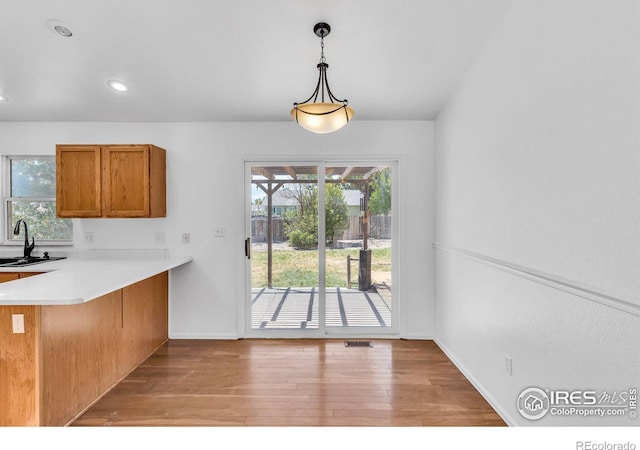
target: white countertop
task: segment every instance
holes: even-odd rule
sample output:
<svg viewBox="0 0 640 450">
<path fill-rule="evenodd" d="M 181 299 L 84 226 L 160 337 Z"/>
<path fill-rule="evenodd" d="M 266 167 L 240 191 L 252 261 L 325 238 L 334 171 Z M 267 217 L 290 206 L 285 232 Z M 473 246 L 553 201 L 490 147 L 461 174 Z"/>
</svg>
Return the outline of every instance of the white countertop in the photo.
<svg viewBox="0 0 640 450">
<path fill-rule="evenodd" d="M 0 306 L 7 305 L 60 305 L 84 303 L 147 278 L 183 265 L 192 261 L 192 257 L 157 257 L 108 255 L 99 257 L 82 255 L 71 255 L 65 259 L 23 267 L 1 267 L 0 272 L 44 272 L 38 275 L 7 282 L 0 284 Z"/>
</svg>

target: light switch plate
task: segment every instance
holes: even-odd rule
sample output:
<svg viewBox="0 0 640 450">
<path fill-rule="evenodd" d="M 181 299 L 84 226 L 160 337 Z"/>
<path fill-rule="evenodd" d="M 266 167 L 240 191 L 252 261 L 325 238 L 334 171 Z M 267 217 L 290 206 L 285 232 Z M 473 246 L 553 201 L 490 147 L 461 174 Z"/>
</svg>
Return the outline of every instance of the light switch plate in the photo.
<svg viewBox="0 0 640 450">
<path fill-rule="evenodd" d="M 214 233 L 215 237 L 224 237 L 225 235 L 225 230 L 224 226 L 217 226 L 216 228 L 215 226 Z"/>
</svg>

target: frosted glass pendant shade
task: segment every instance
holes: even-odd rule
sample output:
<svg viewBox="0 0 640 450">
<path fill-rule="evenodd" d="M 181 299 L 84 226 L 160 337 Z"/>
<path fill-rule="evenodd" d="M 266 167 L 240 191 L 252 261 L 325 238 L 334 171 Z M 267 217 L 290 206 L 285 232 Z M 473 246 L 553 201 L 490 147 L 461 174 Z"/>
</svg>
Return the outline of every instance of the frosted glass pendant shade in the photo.
<svg viewBox="0 0 640 450">
<path fill-rule="evenodd" d="M 352 118 L 354 113 L 353 109 L 347 106 L 334 103 L 308 103 L 304 104 L 298 104 L 291 109 L 291 115 L 296 122 L 305 129 L 312 132 L 320 134 L 330 133 L 338 130 L 344 127 Z"/>
<path fill-rule="evenodd" d="M 319 76 L 315 89 L 311 96 L 306 100 L 302 102 L 295 102 L 291 111 L 291 115 L 297 123 L 305 129 L 312 132 L 322 134 L 330 133 L 338 130 L 342 128 L 352 119 L 354 112 L 352 108 L 348 107 L 348 100 L 335 98 L 329 87 L 326 76 L 326 72 L 329 66 L 326 62 L 324 55 L 324 39 L 329 33 L 331 28 L 327 23 L 321 22 L 314 25 L 314 33 L 321 38 L 321 54 L 320 61 L 317 65 Z M 325 102 L 325 93 L 328 98 L 329 102 Z M 316 101 L 320 98 L 320 102 Z"/>
</svg>

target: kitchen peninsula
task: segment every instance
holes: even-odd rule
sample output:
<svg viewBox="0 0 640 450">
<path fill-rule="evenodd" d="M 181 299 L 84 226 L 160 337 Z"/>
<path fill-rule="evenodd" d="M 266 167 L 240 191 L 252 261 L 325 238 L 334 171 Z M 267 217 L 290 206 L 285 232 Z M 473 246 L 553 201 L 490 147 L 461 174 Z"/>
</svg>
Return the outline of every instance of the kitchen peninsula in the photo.
<svg viewBox="0 0 640 450">
<path fill-rule="evenodd" d="M 0 284 L 0 426 L 52 426 L 67 425 L 113 387 L 168 339 L 168 293 L 169 271 L 190 262 L 190 257 L 169 258 L 163 257 L 124 257 L 111 255 L 98 258 L 79 256 L 22 267 L 0 267 L 0 280 L 12 280 Z"/>
</svg>

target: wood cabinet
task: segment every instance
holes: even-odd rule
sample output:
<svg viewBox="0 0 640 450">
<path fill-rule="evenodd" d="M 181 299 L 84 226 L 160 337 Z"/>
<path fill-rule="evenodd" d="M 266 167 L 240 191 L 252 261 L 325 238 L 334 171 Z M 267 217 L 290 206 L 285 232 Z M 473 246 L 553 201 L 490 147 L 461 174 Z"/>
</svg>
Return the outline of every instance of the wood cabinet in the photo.
<svg viewBox="0 0 640 450">
<path fill-rule="evenodd" d="M 0 272 L 0 283 L 11 281 L 36 275 L 37 275 L 43 272 Z"/>
<path fill-rule="evenodd" d="M 71 422 L 168 340 L 168 272 L 164 272 L 82 304 L 51 306 L 0 306 L 0 426 L 62 426 Z M 25 334 L 13 334 L 11 323 L 11 314 L 24 314 Z"/>
<path fill-rule="evenodd" d="M 101 197 L 102 188 L 101 177 L 101 150 L 99 146 L 56 146 L 56 212 L 58 217 L 98 217 L 102 216 Z"/>
<path fill-rule="evenodd" d="M 56 145 L 56 204 L 58 217 L 74 218 L 108 217 L 115 218 L 150 217 L 166 217 L 166 153 L 164 149 L 153 145 Z"/>
<path fill-rule="evenodd" d="M 36 351 L 37 340 L 36 335 L 36 323 L 37 319 L 34 306 L 7 306 L 0 309 L 0 370 L 0 425 L 7 426 L 34 425 L 36 421 L 36 404 L 35 400 L 24 401 L 24 391 L 30 394 L 37 391 L 37 368 L 34 356 Z M 39 273 L 0 272 L 0 283 L 11 281 L 38 274 Z M 22 314 L 24 318 L 25 334 L 13 334 L 12 319 L 12 314 Z"/>
<path fill-rule="evenodd" d="M 19 273 L 1 272 L 0 273 L 0 283 L 6 282 L 19 279 L 20 278 Z"/>
</svg>

